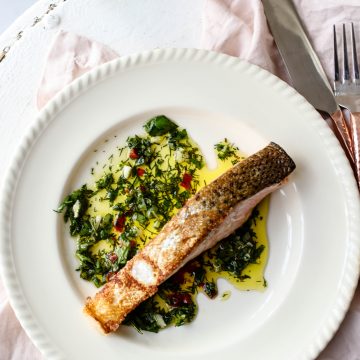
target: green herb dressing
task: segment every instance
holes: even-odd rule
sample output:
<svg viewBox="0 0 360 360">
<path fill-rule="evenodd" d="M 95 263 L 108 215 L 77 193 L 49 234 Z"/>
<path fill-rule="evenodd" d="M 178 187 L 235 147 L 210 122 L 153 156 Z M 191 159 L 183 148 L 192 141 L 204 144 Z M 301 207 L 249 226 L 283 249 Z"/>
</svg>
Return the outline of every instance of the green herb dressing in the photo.
<svg viewBox="0 0 360 360">
<path fill-rule="evenodd" d="M 63 213 L 65 222 L 70 222 L 70 234 L 76 238 L 77 243 L 76 256 L 79 261 L 78 270 L 81 278 L 92 282 L 98 287 L 104 284 L 132 258 L 150 239 L 154 237 L 184 203 L 203 186 L 210 182 L 233 165 L 244 158 L 236 147 L 225 139 L 214 146 L 218 156 L 218 167 L 211 171 L 205 166 L 202 154 L 185 129 L 181 129 L 163 114 L 149 120 L 144 126 L 146 134 L 128 137 L 125 146 L 117 148 L 98 172 L 91 168 L 91 178 L 89 182 L 67 196 L 57 210 Z M 249 220 L 229 237 L 192 261 L 160 286 L 157 294 L 143 303 L 129 315 L 124 323 L 133 326 L 140 332 L 144 330 L 155 332 L 170 325 L 179 326 L 190 322 L 195 318 L 197 311 L 196 295 L 201 292 L 213 299 L 218 296 L 217 283 L 218 278 L 224 278 L 240 290 L 262 290 L 265 286 L 263 275 L 267 257 L 266 221 L 269 200 L 265 199 L 253 212 Z"/>
</svg>

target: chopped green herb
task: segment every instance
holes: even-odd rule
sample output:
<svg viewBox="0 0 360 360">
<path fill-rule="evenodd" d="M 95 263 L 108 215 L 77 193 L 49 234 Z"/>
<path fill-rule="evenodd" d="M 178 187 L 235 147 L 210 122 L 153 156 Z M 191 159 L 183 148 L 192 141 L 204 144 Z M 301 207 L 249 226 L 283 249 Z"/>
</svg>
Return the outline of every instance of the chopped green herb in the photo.
<svg viewBox="0 0 360 360">
<path fill-rule="evenodd" d="M 231 295 L 231 291 L 229 289 L 228 291 L 224 291 L 224 292 L 221 297 L 221 300 L 225 301 L 229 299 Z"/>
<path fill-rule="evenodd" d="M 112 184 L 113 184 L 114 180 L 113 175 L 114 174 L 110 173 L 104 176 L 96 182 L 97 190 L 99 190 L 107 188 Z"/>
<path fill-rule="evenodd" d="M 242 227 L 238 229 L 229 237 L 229 241 L 222 241 L 209 251 L 211 261 L 211 265 L 216 272 L 225 271 L 230 273 L 235 277 L 241 280 L 243 280 L 249 277 L 248 275 L 243 275 L 243 271 L 249 264 L 256 263 L 264 249 L 264 245 L 257 246 L 256 235 L 252 228 L 258 217 L 259 213 L 257 209 L 255 209 L 251 217 Z"/>
<path fill-rule="evenodd" d="M 211 299 L 216 297 L 218 293 L 217 287 L 215 282 L 213 281 L 206 281 L 203 285 L 203 289 L 206 295 Z"/>
<path fill-rule="evenodd" d="M 227 142 L 229 141 L 225 138 L 224 140 L 214 145 L 215 150 L 216 148 L 217 154 L 219 159 L 224 161 L 230 158 L 232 158 L 233 163 L 235 163 L 240 161 L 239 150 L 234 144 Z"/>
</svg>

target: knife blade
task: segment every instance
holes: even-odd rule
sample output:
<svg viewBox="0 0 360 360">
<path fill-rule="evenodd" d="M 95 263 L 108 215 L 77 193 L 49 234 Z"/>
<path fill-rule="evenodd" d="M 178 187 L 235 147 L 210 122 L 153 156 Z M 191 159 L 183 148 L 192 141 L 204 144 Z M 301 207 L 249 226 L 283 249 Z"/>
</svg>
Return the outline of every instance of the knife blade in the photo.
<svg viewBox="0 0 360 360">
<path fill-rule="evenodd" d="M 300 93 L 317 109 L 332 114 L 338 109 L 333 93 L 320 62 L 306 34 L 300 19 L 292 1 L 288 0 L 263 0 L 264 11 L 276 44 L 288 70 L 291 79 L 296 90 Z"/>
<path fill-rule="evenodd" d="M 345 119 L 341 110 L 336 101 L 333 92 L 322 67 L 320 61 L 309 40 L 299 16 L 293 3 L 291 0 L 262 0 L 264 10 L 268 23 L 276 44 L 283 59 L 292 82 L 293 87 L 311 103 L 317 110 L 325 112 L 330 116 L 333 121 L 338 137 L 344 148 L 353 166 L 354 163 L 351 138 Z"/>
</svg>

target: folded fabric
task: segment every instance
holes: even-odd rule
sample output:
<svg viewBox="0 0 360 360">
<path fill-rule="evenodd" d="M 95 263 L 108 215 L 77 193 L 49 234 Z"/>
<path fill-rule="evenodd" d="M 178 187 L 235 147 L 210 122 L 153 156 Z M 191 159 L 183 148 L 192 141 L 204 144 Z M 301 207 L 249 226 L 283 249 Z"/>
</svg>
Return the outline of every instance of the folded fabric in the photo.
<svg viewBox="0 0 360 360">
<path fill-rule="evenodd" d="M 202 47 L 235 56 L 257 65 L 271 72 L 291 84 L 290 79 L 267 24 L 261 0 L 205 0 L 204 12 Z M 340 24 L 344 22 L 360 22 L 360 4 L 358 0 L 329 0 L 325 1 L 305 0 L 293 0 L 302 21 L 312 44 L 330 81 L 333 79 L 333 47 L 332 28 L 334 24 Z"/>
<path fill-rule="evenodd" d="M 32 343 L 27 336 L 16 317 L 9 303 L 0 278 L 0 356 L 0 360 L 42 360 L 43 358 L 39 351 Z"/>
<path fill-rule="evenodd" d="M 120 56 L 109 48 L 97 42 L 73 33 L 61 31 L 57 36 L 49 53 L 45 67 L 44 74 L 39 88 L 37 102 L 39 108 L 43 107 L 53 96 L 76 78 L 99 65 L 114 59 Z"/>
<path fill-rule="evenodd" d="M 202 45 L 206 49 L 215 50 L 232 56 L 236 56 L 251 63 L 255 64 L 267 70 L 285 80 L 289 80 L 284 64 L 276 47 L 272 36 L 269 31 L 263 9 L 261 1 L 255 0 L 248 1 L 244 0 L 209 0 L 205 2 Z"/>
</svg>

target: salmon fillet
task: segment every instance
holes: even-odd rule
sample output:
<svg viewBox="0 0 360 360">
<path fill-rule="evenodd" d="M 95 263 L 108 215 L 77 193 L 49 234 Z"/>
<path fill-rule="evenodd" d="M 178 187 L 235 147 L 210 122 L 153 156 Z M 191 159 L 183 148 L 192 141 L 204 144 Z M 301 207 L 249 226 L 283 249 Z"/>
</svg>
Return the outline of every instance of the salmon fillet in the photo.
<svg viewBox="0 0 360 360">
<path fill-rule="evenodd" d="M 156 293 L 159 285 L 172 275 L 190 260 L 228 236 L 245 222 L 251 214 L 253 208 L 267 195 L 278 188 L 286 182 L 289 175 L 295 168 L 295 163 L 280 146 L 272 142 L 268 146 L 237 164 L 205 187 L 192 197 L 164 227 L 160 233 L 153 239 L 137 254 L 92 298 L 87 298 L 84 311 L 91 316 L 98 322 L 105 333 L 115 331 L 128 314 L 142 302 Z"/>
</svg>

